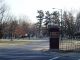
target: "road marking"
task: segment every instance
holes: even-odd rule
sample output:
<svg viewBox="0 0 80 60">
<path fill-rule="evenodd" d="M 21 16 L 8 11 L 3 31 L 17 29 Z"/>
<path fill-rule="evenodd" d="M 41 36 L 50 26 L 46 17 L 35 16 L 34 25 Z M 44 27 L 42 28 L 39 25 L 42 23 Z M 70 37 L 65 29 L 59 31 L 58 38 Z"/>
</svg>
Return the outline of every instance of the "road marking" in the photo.
<svg viewBox="0 0 80 60">
<path fill-rule="evenodd" d="M 50 60 L 54 60 L 59 58 L 61 57 L 56 57 L 49 59 Z"/>
</svg>

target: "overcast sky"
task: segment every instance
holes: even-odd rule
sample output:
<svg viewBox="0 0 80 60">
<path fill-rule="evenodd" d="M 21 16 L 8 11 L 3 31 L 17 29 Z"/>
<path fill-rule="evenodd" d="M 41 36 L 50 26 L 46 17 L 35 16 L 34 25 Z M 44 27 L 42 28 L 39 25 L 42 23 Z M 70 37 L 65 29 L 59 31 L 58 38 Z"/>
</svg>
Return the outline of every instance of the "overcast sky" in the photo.
<svg viewBox="0 0 80 60">
<path fill-rule="evenodd" d="M 48 10 L 53 11 L 52 7 L 53 8 L 56 8 L 65 10 L 70 11 L 71 10 L 75 10 L 71 12 L 77 13 L 75 12 L 80 9 L 80 0 L 5 0 L 6 3 L 10 9 L 11 13 L 12 14 L 16 16 L 20 15 L 18 16 L 23 15 L 25 15 L 29 17 L 29 18 L 32 22 L 36 22 L 37 18 L 36 20 L 37 10 L 44 10 L 44 11 Z"/>
</svg>

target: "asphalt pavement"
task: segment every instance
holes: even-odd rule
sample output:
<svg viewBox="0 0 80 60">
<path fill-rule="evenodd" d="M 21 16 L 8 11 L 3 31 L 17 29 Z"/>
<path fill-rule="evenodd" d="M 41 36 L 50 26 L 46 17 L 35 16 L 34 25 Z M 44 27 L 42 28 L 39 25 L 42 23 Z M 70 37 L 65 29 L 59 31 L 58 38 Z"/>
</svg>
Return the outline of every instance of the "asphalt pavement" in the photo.
<svg viewBox="0 0 80 60">
<path fill-rule="evenodd" d="M 80 60 L 80 53 L 72 52 L 65 53 L 61 52 L 63 53 L 60 52 L 48 51 L 49 47 L 49 41 L 47 40 L 40 40 L 42 41 L 38 40 L 39 41 L 34 40 L 36 41 L 31 41 L 33 42 L 27 45 L 13 45 L 2 47 L 0 47 L 0 60 Z"/>
<path fill-rule="evenodd" d="M 39 50 L 41 51 L 37 50 L 30 50 L 23 47 L 21 48 L 22 47 L 17 47 L 11 46 L 13 47 L 8 47 L 2 48 L 1 46 L 0 51 L 0 60 L 46 60 L 53 59 L 51 58 L 61 55 L 56 52 L 52 53 L 45 51 L 43 51 Z"/>
</svg>

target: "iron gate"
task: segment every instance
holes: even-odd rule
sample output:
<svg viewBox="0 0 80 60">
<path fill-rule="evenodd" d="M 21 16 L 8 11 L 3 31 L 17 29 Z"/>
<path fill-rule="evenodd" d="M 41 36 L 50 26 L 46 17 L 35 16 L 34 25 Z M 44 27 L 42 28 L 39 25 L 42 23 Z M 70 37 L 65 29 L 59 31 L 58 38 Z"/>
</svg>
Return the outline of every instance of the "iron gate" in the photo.
<svg viewBox="0 0 80 60">
<path fill-rule="evenodd" d="M 67 38 L 61 37 L 59 41 L 59 50 L 66 51 L 80 51 L 80 38 L 77 38 L 80 36 L 73 38 Z"/>
</svg>

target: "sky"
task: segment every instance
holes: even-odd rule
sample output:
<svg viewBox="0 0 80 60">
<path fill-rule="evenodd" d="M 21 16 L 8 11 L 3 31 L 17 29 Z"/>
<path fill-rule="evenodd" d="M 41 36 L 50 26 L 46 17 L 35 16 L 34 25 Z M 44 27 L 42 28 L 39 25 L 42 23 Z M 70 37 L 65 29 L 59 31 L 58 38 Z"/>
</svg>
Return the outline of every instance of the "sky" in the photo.
<svg viewBox="0 0 80 60">
<path fill-rule="evenodd" d="M 37 15 L 37 10 L 43 10 L 44 12 L 48 10 L 51 11 L 55 11 L 51 8 L 56 8 L 56 10 L 61 9 L 64 11 L 64 10 L 68 11 L 72 11 L 74 14 L 78 11 L 80 10 L 80 1 L 78 0 L 5 0 L 6 5 L 10 8 L 10 13 L 16 16 L 24 16 L 24 15 L 28 17 L 32 23 L 35 23 L 37 21 L 36 17 L 38 14 Z"/>
</svg>

